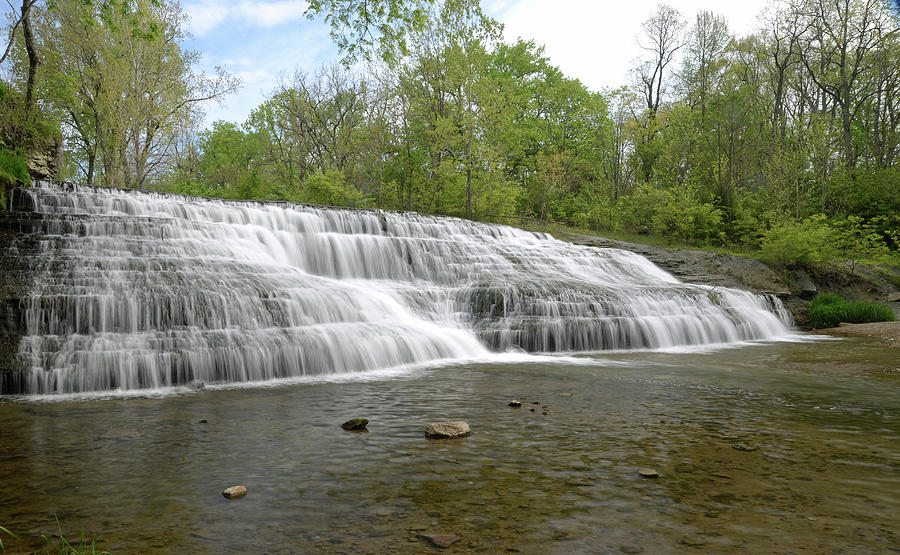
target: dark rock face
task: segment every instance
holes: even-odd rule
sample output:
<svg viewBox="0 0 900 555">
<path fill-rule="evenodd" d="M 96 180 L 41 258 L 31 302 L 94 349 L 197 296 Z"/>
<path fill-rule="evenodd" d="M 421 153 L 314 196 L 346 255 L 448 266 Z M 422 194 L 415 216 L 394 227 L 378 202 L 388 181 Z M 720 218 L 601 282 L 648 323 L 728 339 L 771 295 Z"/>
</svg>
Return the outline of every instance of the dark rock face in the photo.
<svg viewBox="0 0 900 555">
<path fill-rule="evenodd" d="M 23 390 L 23 384 L 17 383 L 20 378 L 14 371 L 18 369 L 17 355 L 19 342 L 25 330 L 25 304 L 36 272 L 39 235 L 43 232 L 44 222 L 43 217 L 29 212 L 34 208 L 30 198 L 20 190 L 13 190 L 10 211 L 0 212 L 0 390 L 7 392 L 17 392 Z"/>
<path fill-rule="evenodd" d="M 789 285 L 775 272 L 765 264 L 757 260 L 699 250 L 687 250 L 643 245 L 599 237 L 575 234 L 559 238 L 578 244 L 607 248 L 616 248 L 640 254 L 686 283 L 743 289 L 759 293 L 770 293 L 782 297 L 792 294 Z"/>
<path fill-rule="evenodd" d="M 896 302 L 900 297 L 895 284 L 889 276 L 896 282 L 897 272 L 886 267 L 868 269 L 859 265 L 853 272 L 849 267 L 841 269 L 833 268 L 816 272 L 809 269 L 796 269 L 779 274 L 763 262 L 753 259 L 704 251 L 655 246 L 632 243 L 595 236 L 571 233 L 558 235 L 560 239 L 582 245 L 626 250 L 642 255 L 683 282 L 720 287 L 738 288 L 760 294 L 773 294 L 780 298 L 799 326 L 805 326 L 808 301 L 820 293 L 836 293 L 850 300 L 861 300 L 881 302 Z M 895 312 L 900 318 L 900 306 L 893 306 Z"/>
</svg>

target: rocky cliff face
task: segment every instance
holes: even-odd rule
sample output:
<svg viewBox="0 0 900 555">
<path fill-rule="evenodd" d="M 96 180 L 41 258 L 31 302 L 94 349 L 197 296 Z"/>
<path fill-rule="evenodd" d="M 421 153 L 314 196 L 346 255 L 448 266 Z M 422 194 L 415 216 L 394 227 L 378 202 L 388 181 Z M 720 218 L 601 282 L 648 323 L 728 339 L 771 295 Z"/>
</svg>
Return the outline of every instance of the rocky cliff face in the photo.
<svg viewBox="0 0 900 555">
<path fill-rule="evenodd" d="M 30 199 L 14 190 L 11 211 L 0 211 L 0 380 L 15 367 L 19 341 L 25 328 L 24 315 L 24 303 L 35 276 L 34 262 L 38 251 L 38 240 L 44 226 L 42 217 L 31 212 Z"/>
<path fill-rule="evenodd" d="M 900 282 L 896 269 L 857 267 L 852 273 L 849 269 L 833 268 L 816 272 L 797 269 L 780 274 L 761 261 L 753 259 L 704 251 L 651 246 L 580 234 L 560 234 L 560 239 L 583 245 L 622 249 L 640 254 L 684 282 L 742 289 L 758 293 L 769 293 L 777 295 L 794 317 L 797 324 L 802 327 L 807 319 L 808 301 L 820 293 L 836 293 L 848 299 L 881 302 L 891 307 L 900 319 L 900 293 L 896 284 Z"/>
</svg>

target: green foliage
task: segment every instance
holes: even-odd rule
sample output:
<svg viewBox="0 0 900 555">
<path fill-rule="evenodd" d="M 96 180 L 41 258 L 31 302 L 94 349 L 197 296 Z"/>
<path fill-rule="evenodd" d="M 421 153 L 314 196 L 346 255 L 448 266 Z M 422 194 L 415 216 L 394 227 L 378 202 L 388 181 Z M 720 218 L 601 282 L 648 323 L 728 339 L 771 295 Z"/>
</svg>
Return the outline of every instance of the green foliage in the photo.
<svg viewBox="0 0 900 555">
<path fill-rule="evenodd" d="M 53 120 L 29 114 L 25 108 L 24 100 L 21 94 L 11 88 L 0 80 L 0 149 L 22 153 L 26 153 L 36 149 L 46 148 L 60 139 L 59 123 Z"/>
<path fill-rule="evenodd" d="M 20 154 L 8 151 L 0 146 L 0 209 L 7 209 L 7 201 L 8 191 L 14 187 L 24 185 L 30 185 L 30 178 L 24 157 Z"/>
<path fill-rule="evenodd" d="M 851 323 L 866 323 L 871 322 L 894 321 L 895 317 L 892 310 L 884 305 L 868 302 L 849 302 L 835 294 L 824 294 L 816 297 L 811 303 L 809 309 L 809 326 L 816 328 L 828 328 L 837 326 L 840 322 Z"/>
<path fill-rule="evenodd" d="M 0 148 L 0 180 L 11 180 L 26 185 L 30 184 L 30 178 L 25 160 L 23 154 L 11 152 L 1 147 Z"/>
<path fill-rule="evenodd" d="M 763 235 L 761 245 L 761 259 L 782 267 L 800 267 L 810 265 L 828 265 L 839 257 L 837 245 L 839 234 L 830 224 L 824 215 L 818 214 L 799 223 L 790 221 L 775 225 Z"/>
<path fill-rule="evenodd" d="M 639 233 L 652 233 L 678 240 L 703 245 L 721 243 L 724 236 L 723 211 L 712 204 L 698 200 L 697 195 L 687 191 L 659 189 L 646 184 L 639 187 L 621 202 L 623 223 L 628 227 Z"/>
<path fill-rule="evenodd" d="M 435 0 L 415 0 L 411 1 L 397 0 L 310 0 L 304 15 L 310 18 L 322 15 L 331 27 L 331 36 L 338 46 L 345 54 L 344 63 L 349 66 L 360 60 L 370 61 L 376 57 L 388 63 L 394 63 L 408 51 L 407 41 L 409 33 L 419 29 L 424 25 L 426 8 Z"/>
<path fill-rule="evenodd" d="M 369 207 L 369 199 L 361 192 L 348 183 L 340 172 L 332 169 L 325 173 L 316 173 L 309 177 L 304 184 L 304 190 L 301 200 L 308 203 L 326 205 L 357 207 Z"/>
</svg>

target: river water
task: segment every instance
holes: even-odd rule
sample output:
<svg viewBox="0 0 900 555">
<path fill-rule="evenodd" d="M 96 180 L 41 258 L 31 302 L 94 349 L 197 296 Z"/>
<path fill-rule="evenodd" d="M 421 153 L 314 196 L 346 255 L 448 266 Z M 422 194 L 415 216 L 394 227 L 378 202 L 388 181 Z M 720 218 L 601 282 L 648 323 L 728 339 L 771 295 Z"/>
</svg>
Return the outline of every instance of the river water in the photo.
<svg viewBox="0 0 900 555">
<path fill-rule="evenodd" d="M 258 387 L 186 389 L 107 397 L 6 398 L 0 402 L 0 524 L 20 537 L 0 536 L 9 553 L 43 548 L 56 531 L 55 516 L 70 542 L 83 531 L 109 552 L 177 553 L 418 553 L 434 549 L 422 534 L 442 533 L 460 536 L 449 552 L 595 553 L 738 552 L 771 553 L 855 553 L 896 551 L 900 543 L 900 377 L 896 350 L 872 340 L 800 338 L 793 342 L 755 343 L 733 348 L 660 352 L 620 352 L 574 358 L 503 355 L 497 361 L 434 365 L 333 380 L 323 377 Z M 423 437 L 428 422 L 466 419 L 474 433 L 461 440 L 433 441 Z M 368 433 L 346 432 L 339 424 L 356 415 L 371 419 Z M 237 483 L 248 487 L 246 498 L 229 501 L 220 492 Z M 636 471 L 647 466 L 659 471 L 659 479 L 641 478 Z M 507 407 L 509 399 L 522 399 L 522 408 Z"/>
</svg>

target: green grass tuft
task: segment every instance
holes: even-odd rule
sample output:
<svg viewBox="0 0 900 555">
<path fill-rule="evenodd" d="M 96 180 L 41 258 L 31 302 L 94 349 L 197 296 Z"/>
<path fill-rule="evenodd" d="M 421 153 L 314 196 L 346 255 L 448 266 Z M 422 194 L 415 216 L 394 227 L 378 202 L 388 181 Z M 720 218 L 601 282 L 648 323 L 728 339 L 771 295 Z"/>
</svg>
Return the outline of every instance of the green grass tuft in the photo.
<svg viewBox="0 0 900 555">
<path fill-rule="evenodd" d="M 0 525 L 0 533 L 4 533 L 14 538 L 18 537 L 17 536 L 4 527 Z M 0 551 L 4 551 L 5 549 L 4 544 L 3 546 L 2 538 L 0 538 Z"/>
<path fill-rule="evenodd" d="M 816 297 L 812 302 L 809 309 L 809 325 L 814 328 L 828 328 L 837 326 L 840 322 L 851 323 L 861 323 L 894 321 L 895 317 L 892 310 L 884 305 L 868 302 L 849 302 L 835 294 L 824 294 Z"/>
</svg>

